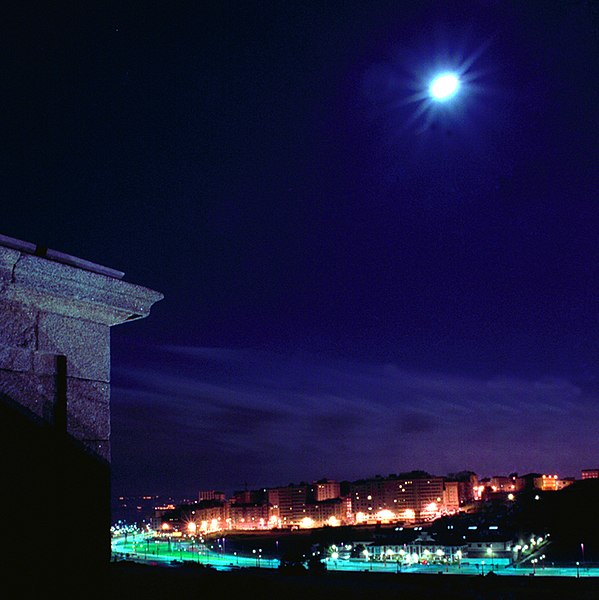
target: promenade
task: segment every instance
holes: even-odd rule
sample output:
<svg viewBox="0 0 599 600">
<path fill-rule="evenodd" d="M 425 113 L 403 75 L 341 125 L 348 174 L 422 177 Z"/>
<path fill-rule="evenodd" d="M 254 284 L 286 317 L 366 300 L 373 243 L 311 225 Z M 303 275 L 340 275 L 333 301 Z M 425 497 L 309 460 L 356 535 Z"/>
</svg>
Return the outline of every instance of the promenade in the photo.
<svg viewBox="0 0 599 600">
<path fill-rule="evenodd" d="M 187 541 L 157 539 L 147 533 L 114 538 L 112 544 L 112 553 L 113 561 L 129 561 L 159 566 L 195 565 L 209 567 L 218 571 L 231 571 L 250 568 L 255 569 L 278 569 L 280 564 L 279 559 L 263 555 L 257 551 L 250 554 L 230 553 L 223 551 L 215 552 L 205 544 Z M 599 568 L 588 568 L 584 566 L 558 567 L 547 566 L 525 567 L 497 566 L 488 561 L 464 561 L 458 564 L 402 564 L 394 560 L 382 561 L 359 559 L 335 560 L 328 558 L 323 561 L 327 571 L 342 572 L 360 572 L 396 574 L 451 575 L 485 576 L 491 572 L 499 576 L 526 577 L 599 578 Z"/>
</svg>

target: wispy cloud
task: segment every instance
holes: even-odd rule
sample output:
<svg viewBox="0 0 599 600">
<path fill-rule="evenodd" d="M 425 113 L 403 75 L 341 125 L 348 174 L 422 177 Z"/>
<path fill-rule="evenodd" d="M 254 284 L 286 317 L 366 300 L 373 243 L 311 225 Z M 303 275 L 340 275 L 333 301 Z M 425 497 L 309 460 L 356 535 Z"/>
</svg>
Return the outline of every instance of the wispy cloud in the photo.
<svg viewBox="0 0 599 600">
<path fill-rule="evenodd" d="M 599 449 L 595 428 L 588 426 L 599 418 L 599 402 L 572 383 L 561 379 L 529 380 L 507 377 L 490 379 L 411 371 L 396 364 L 369 364 L 305 355 L 284 356 L 247 350 L 221 348 L 159 347 L 141 358 L 134 353 L 114 370 L 112 394 L 113 424 L 113 467 L 118 478 L 140 480 L 158 463 L 164 487 L 238 486 L 247 479 L 258 485 L 272 485 L 295 480 L 327 476 L 349 478 L 421 468 L 440 473 L 468 468 L 487 474 L 517 470 L 557 470 L 564 475 L 576 474 L 580 460 L 592 461 Z"/>
</svg>

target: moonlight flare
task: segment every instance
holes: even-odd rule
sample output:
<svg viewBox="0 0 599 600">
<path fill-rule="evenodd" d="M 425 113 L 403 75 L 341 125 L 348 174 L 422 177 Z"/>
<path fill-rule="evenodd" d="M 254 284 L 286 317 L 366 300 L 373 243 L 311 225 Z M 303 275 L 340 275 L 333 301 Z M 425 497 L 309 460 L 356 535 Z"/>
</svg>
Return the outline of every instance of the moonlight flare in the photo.
<svg viewBox="0 0 599 600">
<path fill-rule="evenodd" d="M 438 101 L 445 101 L 453 97 L 458 92 L 459 86 L 459 79 L 454 73 L 443 73 L 434 78 L 430 85 L 429 91 L 432 98 Z"/>
</svg>

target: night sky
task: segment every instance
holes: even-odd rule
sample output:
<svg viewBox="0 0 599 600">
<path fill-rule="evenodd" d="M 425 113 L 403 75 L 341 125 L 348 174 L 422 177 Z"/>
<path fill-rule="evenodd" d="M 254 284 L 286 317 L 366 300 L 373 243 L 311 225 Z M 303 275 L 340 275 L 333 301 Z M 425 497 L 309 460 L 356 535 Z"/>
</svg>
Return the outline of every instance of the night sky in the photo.
<svg viewBox="0 0 599 600">
<path fill-rule="evenodd" d="M 397 2 L 96 2 L 38 4 L 4 13 L 0 27 L 1 233 L 125 271 L 125 279 L 165 293 L 148 318 L 112 330 L 112 433 L 114 494 L 196 494 L 199 489 L 231 490 L 327 477 L 347 480 L 420 468 L 439 475 L 470 468 L 481 476 L 534 471 L 579 477 L 581 468 L 599 467 L 599 3 L 590 1 L 535 1 Z M 453 100 L 434 104 L 426 94 L 431 77 L 445 69 L 461 73 L 462 86 Z"/>
</svg>

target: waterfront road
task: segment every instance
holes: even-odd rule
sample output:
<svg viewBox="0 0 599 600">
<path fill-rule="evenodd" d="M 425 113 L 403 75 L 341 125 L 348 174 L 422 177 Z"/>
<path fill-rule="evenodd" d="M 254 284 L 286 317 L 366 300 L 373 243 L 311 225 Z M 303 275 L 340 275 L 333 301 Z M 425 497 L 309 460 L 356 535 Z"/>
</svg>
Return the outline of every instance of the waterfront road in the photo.
<svg viewBox="0 0 599 600">
<path fill-rule="evenodd" d="M 128 560 L 153 564 L 172 565 L 188 564 L 193 563 L 227 571 L 239 568 L 255 567 L 262 568 L 279 568 L 279 560 L 264 557 L 258 553 L 248 556 L 242 556 L 236 553 L 230 554 L 213 551 L 203 544 L 186 541 L 157 539 L 147 534 L 129 535 L 112 538 L 112 555 L 114 560 Z"/>
<path fill-rule="evenodd" d="M 259 552 L 248 556 L 235 553 L 215 552 L 203 544 L 182 540 L 172 539 L 168 540 L 156 538 L 146 534 L 113 537 L 112 544 L 113 560 L 124 560 L 173 566 L 192 563 L 211 567 L 217 570 L 227 571 L 250 567 L 255 568 L 275 569 L 279 567 L 279 560 L 262 556 Z M 381 573 L 412 573 L 458 575 L 487 575 L 491 571 L 499 576 L 575 577 L 584 578 L 599 577 L 599 568 L 587 568 L 583 566 L 565 567 L 561 568 L 548 566 L 526 567 L 495 567 L 490 562 L 469 564 L 465 562 L 453 565 L 431 564 L 421 564 L 403 565 L 395 561 L 377 561 L 362 559 L 336 560 L 325 558 L 326 569 L 332 571 L 365 571 Z"/>
</svg>

